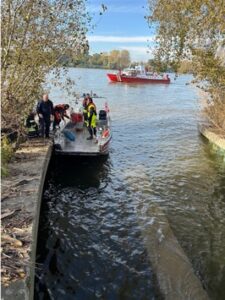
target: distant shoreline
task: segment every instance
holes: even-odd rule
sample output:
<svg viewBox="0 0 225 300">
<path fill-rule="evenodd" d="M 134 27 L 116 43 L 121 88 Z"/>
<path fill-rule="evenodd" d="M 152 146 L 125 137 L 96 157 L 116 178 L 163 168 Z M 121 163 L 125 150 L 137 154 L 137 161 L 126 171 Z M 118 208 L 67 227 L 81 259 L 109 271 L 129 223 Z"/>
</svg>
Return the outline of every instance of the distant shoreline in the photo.
<svg viewBox="0 0 225 300">
<path fill-rule="evenodd" d="M 74 65 L 76 66 L 69 65 L 67 66 L 63 65 L 60 67 L 69 68 L 73 68 L 90 69 L 107 70 L 112 70 L 117 71 L 120 69 L 114 68 L 110 68 L 102 66 L 103 67 L 97 66 L 91 66 L 85 65 L 87 66 L 81 65 Z M 177 76 L 182 75 L 192 75 L 192 73 L 190 72 L 185 72 L 181 73 L 177 73 L 179 75 Z M 173 70 L 169 70 L 162 72 L 158 72 L 159 74 L 164 73 L 176 73 Z"/>
<path fill-rule="evenodd" d="M 58 67 L 67 68 L 73 68 L 88 69 L 105 70 L 113 70 L 117 71 L 120 69 L 116 68 L 110 68 L 106 66 L 99 66 L 83 65 L 63 65 L 63 64 L 60 66 Z M 174 70 L 168 70 L 160 72 L 161 73 L 175 73 Z M 188 74 L 192 74 L 192 72 L 178 72 L 177 74 L 179 75 Z"/>
</svg>

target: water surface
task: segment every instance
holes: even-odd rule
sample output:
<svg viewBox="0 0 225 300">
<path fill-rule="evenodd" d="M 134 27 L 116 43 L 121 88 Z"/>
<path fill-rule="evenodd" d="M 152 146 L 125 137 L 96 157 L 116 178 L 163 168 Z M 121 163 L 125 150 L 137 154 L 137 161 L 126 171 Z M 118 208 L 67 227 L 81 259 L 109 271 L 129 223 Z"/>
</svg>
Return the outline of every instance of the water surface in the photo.
<svg viewBox="0 0 225 300">
<path fill-rule="evenodd" d="M 81 69 L 70 69 L 70 73 L 77 83 L 76 88 L 80 93 L 92 91 L 107 98 L 95 99 L 97 109 L 103 107 L 106 99 L 110 108 L 113 136 L 109 158 L 105 161 L 92 160 L 53 161 L 43 198 L 43 207 L 41 215 L 37 261 L 40 265 L 36 287 L 36 298 L 73 299 L 161 299 L 154 273 L 145 248 L 143 232 L 143 222 L 149 222 L 148 207 L 152 204 L 159 206 L 168 220 L 176 237 L 192 264 L 195 272 L 212 299 L 219 300 L 225 298 L 224 286 L 225 280 L 225 165 L 223 159 L 214 152 L 209 145 L 199 134 L 197 129 L 198 111 L 197 91 L 191 86 L 185 84 L 191 80 L 191 76 L 182 76 L 168 85 L 132 85 L 108 83 L 105 70 Z M 73 104 L 73 99 L 65 96 L 60 90 L 53 88 L 49 97 L 56 103 L 66 102 Z"/>
</svg>

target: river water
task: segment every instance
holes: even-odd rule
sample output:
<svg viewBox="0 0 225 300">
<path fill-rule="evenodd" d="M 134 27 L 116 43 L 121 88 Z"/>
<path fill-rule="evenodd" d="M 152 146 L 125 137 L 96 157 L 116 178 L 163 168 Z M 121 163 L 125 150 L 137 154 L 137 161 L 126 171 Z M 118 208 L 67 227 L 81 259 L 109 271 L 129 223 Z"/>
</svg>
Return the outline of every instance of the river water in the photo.
<svg viewBox="0 0 225 300">
<path fill-rule="evenodd" d="M 108 82 L 105 70 L 83 69 L 70 69 L 70 76 L 77 81 L 75 89 L 80 93 L 93 91 L 104 98 L 94 100 L 99 110 L 107 100 L 111 115 L 113 136 L 109 158 L 103 162 L 94 158 L 87 160 L 52 161 L 45 187 L 40 223 L 37 257 L 38 268 L 35 289 L 35 299 L 162 299 L 154 271 L 145 244 L 146 237 L 143 227 L 150 217 L 146 212 L 151 205 L 157 205 L 168 221 L 173 232 L 191 263 L 196 274 L 212 300 L 225 300 L 224 286 L 225 282 L 225 162 L 199 134 L 197 128 L 199 107 L 196 88 L 187 84 L 192 78 L 188 75 L 180 76 L 169 85 L 130 85 Z M 50 97 L 55 103 L 72 103 L 73 99 L 65 96 L 59 89 L 51 88 Z"/>
</svg>

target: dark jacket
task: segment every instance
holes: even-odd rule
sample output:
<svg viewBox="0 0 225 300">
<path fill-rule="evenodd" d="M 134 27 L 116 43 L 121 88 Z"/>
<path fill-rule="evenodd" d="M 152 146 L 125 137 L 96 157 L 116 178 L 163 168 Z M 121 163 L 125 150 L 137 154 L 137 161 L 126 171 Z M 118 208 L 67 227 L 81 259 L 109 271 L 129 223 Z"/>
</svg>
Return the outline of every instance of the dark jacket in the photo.
<svg viewBox="0 0 225 300">
<path fill-rule="evenodd" d="M 44 118 L 49 118 L 51 117 L 49 116 L 54 114 L 53 104 L 51 100 L 46 101 L 46 102 L 42 100 L 42 101 L 39 102 L 37 106 L 37 112 L 38 114 L 42 114 Z"/>
</svg>

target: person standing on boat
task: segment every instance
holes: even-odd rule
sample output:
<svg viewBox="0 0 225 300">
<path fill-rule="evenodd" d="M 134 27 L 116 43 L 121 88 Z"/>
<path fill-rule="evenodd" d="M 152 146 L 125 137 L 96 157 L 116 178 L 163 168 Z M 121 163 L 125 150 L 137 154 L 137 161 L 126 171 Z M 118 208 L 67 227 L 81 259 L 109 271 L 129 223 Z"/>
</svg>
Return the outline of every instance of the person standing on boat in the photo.
<svg viewBox="0 0 225 300">
<path fill-rule="evenodd" d="M 96 112 L 96 107 L 95 102 L 94 104 L 92 97 L 91 99 L 90 94 L 87 94 L 88 104 L 87 103 L 87 108 L 92 105 L 93 105 L 95 110 Z"/>
<path fill-rule="evenodd" d="M 37 112 L 39 119 L 40 125 L 40 129 L 41 137 L 44 137 L 49 138 L 50 125 L 54 118 L 54 113 L 53 104 L 51 100 L 49 100 L 48 95 L 49 94 L 45 94 L 44 93 L 43 98 L 38 104 L 37 108 Z"/>
<path fill-rule="evenodd" d="M 83 112 L 84 122 L 87 127 L 88 125 L 88 113 L 87 109 L 88 103 L 89 101 L 87 96 L 85 95 L 84 99 L 83 100 L 82 107 L 83 105 Z"/>
<path fill-rule="evenodd" d="M 97 116 L 95 103 L 94 105 L 92 98 L 89 98 L 88 103 L 87 109 L 88 123 L 88 129 L 90 136 L 86 139 L 88 140 L 92 140 L 94 135 L 96 138 L 96 122 Z"/>
<path fill-rule="evenodd" d="M 67 114 L 67 110 L 68 110 L 70 106 L 67 104 L 59 104 L 54 107 L 54 113 L 53 130 L 55 130 L 57 125 L 58 127 L 62 119 L 64 122 L 64 118 L 70 119 L 69 115 Z"/>
</svg>

